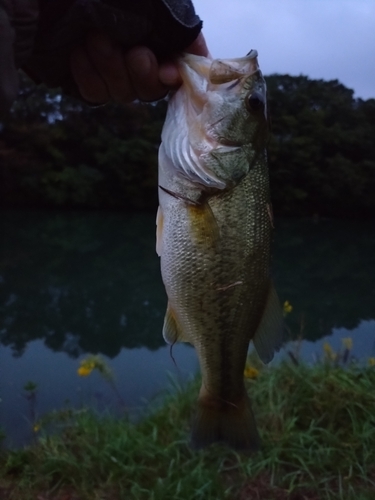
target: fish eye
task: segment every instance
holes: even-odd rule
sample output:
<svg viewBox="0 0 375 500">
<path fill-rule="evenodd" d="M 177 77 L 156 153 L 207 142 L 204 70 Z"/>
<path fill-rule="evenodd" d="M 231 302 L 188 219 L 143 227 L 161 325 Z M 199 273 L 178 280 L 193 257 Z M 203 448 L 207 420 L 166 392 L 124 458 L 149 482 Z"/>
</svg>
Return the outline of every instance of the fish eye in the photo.
<svg viewBox="0 0 375 500">
<path fill-rule="evenodd" d="M 264 98 L 261 94 L 257 92 L 254 92 L 245 97 L 245 103 L 248 110 L 253 112 L 258 111 L 264 109 L 265 103 Z"/>
</svg>

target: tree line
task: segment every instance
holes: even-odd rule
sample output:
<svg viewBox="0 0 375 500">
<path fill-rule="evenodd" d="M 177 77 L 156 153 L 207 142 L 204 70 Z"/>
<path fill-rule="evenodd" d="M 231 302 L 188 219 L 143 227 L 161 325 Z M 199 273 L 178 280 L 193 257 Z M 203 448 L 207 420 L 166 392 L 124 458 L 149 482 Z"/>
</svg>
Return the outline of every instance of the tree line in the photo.
<svg viewBox="0 0 375 500">
<path fill-rule="evenodd" d="M 0 124 L 0 207 L 21 206 L 79 208 L 97 208 L 135 210 L 154 210 L 157 204 L 157 153 L 167 105 L 164 100 L 154 104 L 108 105 L 94 108 L 33 83 L 23 75 L 20 95 L 7 120 Z M 354 98 L 354 92 L 337 81 L 312 80 L 307 77 L 275 74 L 266 77 L 268 89 L 268 103 L 271 125 L 268 149 L 272 201 L 277 215 L 311 215 L 349 217 L 374 217 L 375 211 L 375 99 L 365 100 Z"/>
</svg>

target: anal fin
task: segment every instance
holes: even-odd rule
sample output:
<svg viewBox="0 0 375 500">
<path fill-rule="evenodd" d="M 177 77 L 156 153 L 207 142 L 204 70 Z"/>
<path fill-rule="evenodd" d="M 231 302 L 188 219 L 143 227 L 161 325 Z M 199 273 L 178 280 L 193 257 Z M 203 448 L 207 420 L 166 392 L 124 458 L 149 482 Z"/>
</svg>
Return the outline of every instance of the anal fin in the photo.
<svg viewBox="0 0 375 500">
<path fill-rule="evenodd" d="M 282 310 L 277 293 L 272 283 L 270 283 L 267 299 L 262 318 L 255 334 L 252 340 L 255 348 L 261 360 L 265 363 L 269 363 L 273 358 L 275 352 L 279 350 L 283 343 L 284 339 L 284 322 Z"/>
<path fill-rule="evenodd" d="M 168 304 L 167 309 L 164 320 L 163 331 L 163 337 L 167 344 L 173 344 L 177 342 L 190 342 L 187 338 L 183 333 L 176 320 L 172 309 L 169 303 Z"/>
</svg>

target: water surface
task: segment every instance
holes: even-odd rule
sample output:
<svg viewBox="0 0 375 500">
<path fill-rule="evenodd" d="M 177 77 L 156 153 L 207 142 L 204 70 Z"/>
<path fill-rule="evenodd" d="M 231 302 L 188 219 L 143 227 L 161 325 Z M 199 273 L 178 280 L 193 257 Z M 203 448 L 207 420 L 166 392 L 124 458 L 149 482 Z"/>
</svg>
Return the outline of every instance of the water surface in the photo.
<svg viewBox="0 0 375 500">
<path fill-rule="evenodd" d="M 38 415 L 63 406 L 66 401 L 75 406 L 93 403 L 102 409 L 114 406 L 129 409 L 140 407 L 160 394 L 168 385 L 168 372 L 182 382 L 196 371 L 198 366 L 194 350 L 184 344 L 173 348 L 174 363 L 161 335 L 166 299 L 159 272 L 159 260 L 155 253 L 155 216 L 146 214 L 98 213 L 59 213 L 11 211 L 1 213 L 0 236 L 0 422 L 8 437 L 7 444 L 22 444 L 30 437 L 30 405 L 22 388 L 29 379 L 38 384 L 36 410 Z M 273 262 L 273 277 L 282 302 L 288 300 L 294 308 L 286 319 L 291 338 L 304 337 L 300 355 L 309 362 L 321 355 L 323 343 L 328 340 L 335 349 L 339 349 L 343 337 L 353 337 L 353 355 L 363 359 L 374 354 L 375 324 L 375 234 L 373 223 L 336 221 L 280 220 L 276 222 Z M 96 373 L 85 379 L 77 377 L 78 361 L 88 353 L 101 354 L 113 368 L 121 400 Z"/>
</svg>

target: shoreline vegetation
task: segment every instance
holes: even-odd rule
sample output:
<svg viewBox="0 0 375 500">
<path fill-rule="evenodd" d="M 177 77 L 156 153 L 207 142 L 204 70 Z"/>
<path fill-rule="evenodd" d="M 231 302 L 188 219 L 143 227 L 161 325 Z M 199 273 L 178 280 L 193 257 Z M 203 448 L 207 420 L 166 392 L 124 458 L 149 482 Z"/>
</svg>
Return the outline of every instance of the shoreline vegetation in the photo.
<svg viewBox="0 0 375 500">
<path fill-rule="evenodd" d="M 153 104 L 137 103 L 125 106 L 112 104 L 91 108 L 81 102 L 40 86 L 36 86 L 24 75 L 21 82 L 20 94 L 7 119 L 0 124 L 0 207 L 29 207 L 69 209 L 104 209 L 134 211 L 141 210 L 155 210 L 157 205 L 157 153 L 167 106 L 166 100 Z M 375 214 L 375 109 L 375 99 L 362 100 L 354 97 L 354 92 L 335 80 L 313 80 L 303 75 L 297 76 L 276 74 L 266 76 L 270 122 L 268 149 L 271 195 L 275 214 L 287 215 L 353 218 L 373 218 Z"/>
<path fill-rule="evenodd" d="M 350 356 L 351 339 L 343 339 L 344 351 L 338 354 L 326 343 L 322 359 L 311 366 L 298 361 L 298 353 L 289 351 L 289 359 L 269 367 L 264 366 L 254 357 L 250 357 L 245 370 L 245 379 L 252 402 L 263 444 L 261 451 L 254 454 L 236 452 L 222 445 L 215 445 L 203 450 L 192 450 L 188 444 L 188 435 L 199 386 L 199 378 L 194 379 L 184 388 L 175 386 L 172 393 L 140 421 L 132 422 L 126 415 L 121 418 L 99 415 L 90 409 L 65 410 L 49 415 L 34 425 L 36 438 L 34 443 L 22 449 L 0 451 L 0 498 L 23 500 L 118 500 L 122 499 L 205 500 L 227 499 L 232 500 L 318 500 L 322 499 L 369 500 L 374 498 L 375 484 L 375 359 L 371 357 L 365 364 L 354 360 Z M 111 373 L 96 356 L 82 362 L 78 369 L 79 376 L 87 376 L 97 368 L 109 382 L 114 383 Z M 56 430 L 52 433 L 45 431 L 50 424 Z M 29 385 L 28 389 L 31 393 L 37 389 Z"/>
</svg>

